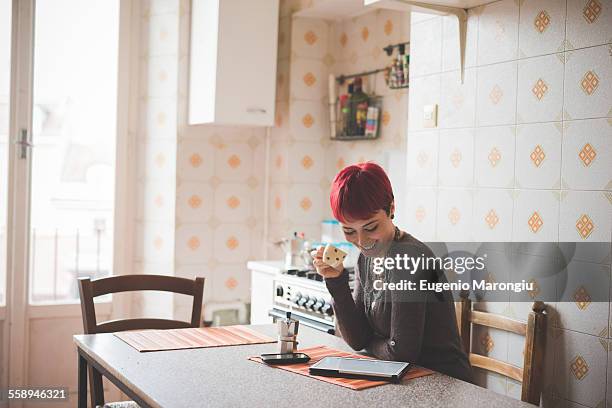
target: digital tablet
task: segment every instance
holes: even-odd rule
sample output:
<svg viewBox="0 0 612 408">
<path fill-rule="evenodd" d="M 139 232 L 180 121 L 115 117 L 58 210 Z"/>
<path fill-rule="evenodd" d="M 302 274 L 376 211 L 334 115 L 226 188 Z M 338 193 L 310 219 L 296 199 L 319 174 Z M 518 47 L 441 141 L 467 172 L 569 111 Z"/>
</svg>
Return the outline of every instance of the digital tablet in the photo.
<svg viewBox="0 0 612 408">
<path fill-rule="evenodd" d="M 406 362 L 389 361 L 363 358 L 326 357 L 309 367 L 309 374 L 332 377 L 355 378 L 361 378 L 382 381 L 399 382 L 402 376 L 408 371 L 410 364 Z"/>
</svg>

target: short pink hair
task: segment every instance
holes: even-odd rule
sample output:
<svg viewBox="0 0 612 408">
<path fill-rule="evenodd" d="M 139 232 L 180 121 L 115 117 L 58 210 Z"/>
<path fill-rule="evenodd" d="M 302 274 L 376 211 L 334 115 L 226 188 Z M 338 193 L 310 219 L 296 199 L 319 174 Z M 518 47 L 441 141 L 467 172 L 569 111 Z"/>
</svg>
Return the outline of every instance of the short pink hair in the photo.
<svg viewBox="0 0 612 408">
<path fill-rule="evenodd" d="M 332 184 L 330 196 L 330 203 L 333 215 L 339 222 L 345 222 L 349 220 L 360 220 L 369 218 L 382 209 L 389 215 L 391 203 L 394 199 L 391 183 L 385 171 L 378 165 L 372 162 L 366 162 L 345 167 L 335 177 Z"/>
</svg>

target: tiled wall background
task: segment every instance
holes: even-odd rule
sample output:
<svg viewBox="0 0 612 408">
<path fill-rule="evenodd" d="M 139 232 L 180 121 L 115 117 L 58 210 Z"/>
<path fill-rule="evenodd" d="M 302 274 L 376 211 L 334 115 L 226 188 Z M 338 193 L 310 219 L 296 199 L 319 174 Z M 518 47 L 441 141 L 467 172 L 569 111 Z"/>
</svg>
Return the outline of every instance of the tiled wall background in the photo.
<svg viewBox="0 0 612 408">
<path fill-rule="evenodd" d="M 607 242 L 598 253 L 576 254 L 567 269 L 568 281 L 549 285 L 568 301 L 549 304 L 549 325 L 545 373 L 545 406 L 574 406 L 603 407 L 612 397 L 612 360 L 610 332 L 610 304 L 590 300 L 610 297 L 610 249 L 612 218 L 612 2 L 601 0 L 503 0 L 469 10 L 465 80 L 462 85 L 459 80 L 457 27 L 452 18 L 412 13 L 412 48 L 407 157 L 408 192 L 403 203 L 409 231 L 422 240 L 465 241 Z M 474 331 L 473 346 L 478 352 L 522 366 L 523 339 L 494 330 Z M 529 298 L 509 297 L 508 302 L 480 303 L 479 308 L 526 320 L 529 302 L 545 295 L 537 291 Z M 520 399 L 520 384 L 496 375 L 478 372 L 478 381 L 489 388 Z M 534 248 L 524 255 L 525 265 L 536 265 L 528 278 L 543 286 L 551 262 Z M 421 120 L 424 104 L 439 104 L 439 128 L 425 129 Z"/>
<path fill-rule="evenodd" d="M 270 215 L 270 239 L 279 238 L 295 231 L 303 231 L 308 238 L 318 240 L 320 236 L 320 224 L 322 219 L 331 217 L 328 201 L 331 182 L 338 171 L 349 164 L 370 160 L 378 162 L 398 178 L 396 195 L 401 193 L 404 169 L 407 105 L 407 92 L 403 90 L 390 90 L 386 87 L 382 73 L 368 79 L 365 89 L 383 96 L 383 108 L 380 138 L 372 141 L 348 142 L 330 140 L 329 107 L 329 75 L 352 74 L 383 67 L 391 62 L 382 50 L 383 46 L 409 40 L 409 15 L 381 10 L 343 21 L 332 21 L 295 16 L 295 12 L 311 6 L 310 2 L 292 4 L 286 1 L 281 3 L 276 126 L 272 131 L 269 207 Z M 272 252 L 270 257 L 281 258 L 282 252 L 278 250 Z"/>
</svg>

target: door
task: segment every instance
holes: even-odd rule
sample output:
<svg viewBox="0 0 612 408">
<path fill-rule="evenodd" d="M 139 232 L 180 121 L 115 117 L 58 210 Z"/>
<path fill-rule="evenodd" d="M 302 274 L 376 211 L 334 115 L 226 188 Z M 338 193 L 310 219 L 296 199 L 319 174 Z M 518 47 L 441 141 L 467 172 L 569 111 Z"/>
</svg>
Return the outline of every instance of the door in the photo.
<svg viewBox="0 0 612 408">
<path fill-rule="evenodd" d="M 132 3 L 118 0 L 0 0 L 0 246 L 0 332 L 2 340 L 2 386 L 46 386 L 69 387 L 70 399 L 64 406 L 76 405 L 76 353 L 71 335 L 83 332 L 76 279 L 82 277 L 98 278 L 122 272 L 124 251 L 117 251 L 116 225 L 125 226 L 125 202 L 116 199 L 125 189 L 125 164 L 127 139 L 125 88 L 119 86 L 127 74 L 126 42 Z M 97 304 L 98 319 L 105 320 L 118 309 L 110 297 Z"/>
</svg>

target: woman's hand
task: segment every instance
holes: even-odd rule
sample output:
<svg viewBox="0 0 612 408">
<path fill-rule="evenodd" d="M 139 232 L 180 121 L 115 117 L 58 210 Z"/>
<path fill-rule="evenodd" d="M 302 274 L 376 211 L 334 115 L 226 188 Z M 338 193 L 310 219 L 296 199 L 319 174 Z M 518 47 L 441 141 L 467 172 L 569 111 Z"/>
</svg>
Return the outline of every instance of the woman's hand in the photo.
<svg viewBox="0 0 612 408">
<path fill-rule="evenodd" d="M 323 262 L 324 247 L 320 247 L 316 250 L 310 251 L 313 258 L 313 265 L 315 266 L 317 273 L 325 278 L 334 278 L 338 277 L 342 274 L 344 269 L 342 264 L 339 265 L 339 270 L 332 267 Z"/>
</svg>

